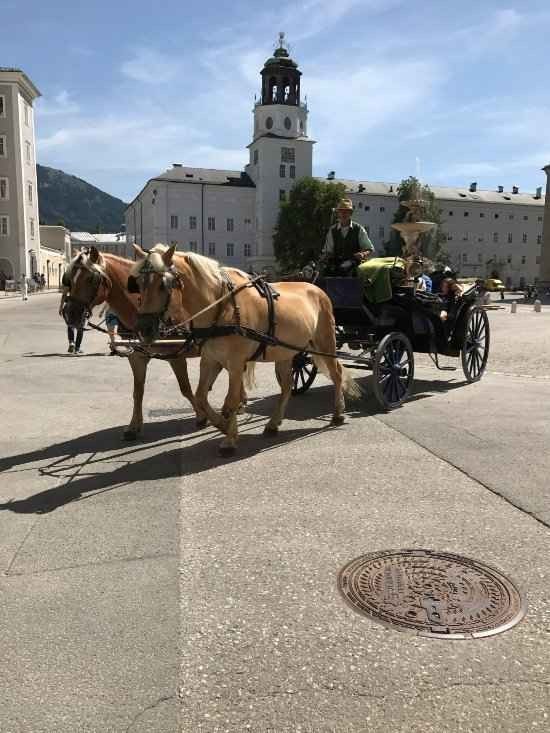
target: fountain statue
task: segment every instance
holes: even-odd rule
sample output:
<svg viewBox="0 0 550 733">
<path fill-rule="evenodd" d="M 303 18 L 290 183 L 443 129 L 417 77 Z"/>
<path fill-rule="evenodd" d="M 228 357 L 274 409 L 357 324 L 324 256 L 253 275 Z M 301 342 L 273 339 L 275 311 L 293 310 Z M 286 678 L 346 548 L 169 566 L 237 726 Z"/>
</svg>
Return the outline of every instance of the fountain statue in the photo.
<svg viewBox="0 0 550 733">
<path fill-rule="evenodd" d="M 420 220 L 423 214 L 424 202 L 420 186 L 416 182 L 411 189 L 410 200 L 401 202 L 408 210 L 403 222 L 390 225 L 399 232 L 404 243 L 402 256 L 405 261 L 405 269 L 406 277 L 405 286 L 415 289 L 415 278 L 422 274 L 423 268 L 423 259 L 419 239 L 421 234 L 431 231 L 437 227 L 435 223 Z"/>
</svg>

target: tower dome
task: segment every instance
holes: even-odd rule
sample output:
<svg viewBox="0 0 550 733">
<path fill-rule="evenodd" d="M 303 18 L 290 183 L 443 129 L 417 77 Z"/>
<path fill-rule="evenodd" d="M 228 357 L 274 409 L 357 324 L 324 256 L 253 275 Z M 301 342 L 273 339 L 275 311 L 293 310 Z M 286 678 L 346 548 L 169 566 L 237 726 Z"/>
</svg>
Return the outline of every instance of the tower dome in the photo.
<svg viewBox="0 0 550 733">
<path fill-rule="evenodd" d="M 300 81 L 301 73 L 298 69 L 298 65 L 290 56 L 285 44 L 285 33 L 279 33 L 279 46 L 271 57 L 267 59 L 261 72 L 262 80 L 262 96 L 261 105 L 278 104 L 293 106 L 300 106 Z"/>
</svg>

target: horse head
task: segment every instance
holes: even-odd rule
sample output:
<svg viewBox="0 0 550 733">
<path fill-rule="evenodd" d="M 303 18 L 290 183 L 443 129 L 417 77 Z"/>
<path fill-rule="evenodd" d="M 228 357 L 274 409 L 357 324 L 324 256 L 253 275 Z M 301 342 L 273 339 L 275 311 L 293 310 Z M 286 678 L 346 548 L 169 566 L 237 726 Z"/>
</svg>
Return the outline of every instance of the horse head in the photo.
<svg viewBox="0 0 550 733">
<path fill-rule="evenodd" d="M 63 313 L 64 318 L 69 326 L 79 328 L 83 326 L 85 321 L 95 306 L 100 304 L 107 299 L 111 288 L 111 281 L 105 270 L 105 262 L 101 254 L 93 245 L 90 249 L 82 249 L 73 259 L 66 270 L 62 278 L 62 285 L 69 290 L 69 295 L 66 300 Z"/>
</svg>

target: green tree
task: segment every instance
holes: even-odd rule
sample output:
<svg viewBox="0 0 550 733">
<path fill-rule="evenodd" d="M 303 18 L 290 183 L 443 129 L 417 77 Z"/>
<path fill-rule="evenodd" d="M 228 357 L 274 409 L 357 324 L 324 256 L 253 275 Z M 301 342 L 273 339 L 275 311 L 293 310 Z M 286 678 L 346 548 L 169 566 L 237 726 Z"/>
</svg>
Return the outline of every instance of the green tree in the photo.
<svg viewBox="0 0 550 733">
<path fill-rule="evenodd" d="M 421 220 L 433 222 L 437 225 L 436 230 L 420 235 L 421 250 L 426 257 L 436 262 L 445 263 L 449 262 L 449 257 L 445 250 L 446 235 L 442 229 L 441 216 L 441 211 L 434 194 L 428 186 L 420 183 L 417 178 L 410 176 L 409 178 L 402 180 L 397 189 L 398 199 L 400 203 L 393 219 L 393 223 L 400 223 L 404 221 L 409 210 L 401 203 L 417 197 L 423 201 L 421 208 Z M 390 240 L 385 244 L 386 255 L 391 256 L 401 254 L 403 242 L 399 233 L 391 228 Z"/>
<path fill-rule="evenodd" d="M 274 251 L 280 270 L 288 272 L 298 270 L 311 260 L 318 261 L 324 244 L 327 232 L 332 222 L 333 210 L 346 192 L 343 184 L 326 182 L 310 177 L 298 180 L 290 192 L 288 201 L 282 202 L 274 237 Z"/>
</svg>

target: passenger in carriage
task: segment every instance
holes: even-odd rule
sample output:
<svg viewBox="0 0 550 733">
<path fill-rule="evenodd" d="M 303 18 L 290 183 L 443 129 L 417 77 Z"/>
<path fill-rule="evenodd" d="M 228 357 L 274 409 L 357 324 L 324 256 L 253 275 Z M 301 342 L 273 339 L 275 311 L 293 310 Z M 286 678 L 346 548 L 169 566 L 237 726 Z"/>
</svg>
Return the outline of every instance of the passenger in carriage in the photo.
<svg viewBox="0 0 550 733">
<path fill-rule="evenodd" d="M 327 234 L 322 254 L 322 258 L 325 264 L 324 269 L 325 274 L 343 275 L 342 266 L 349 262 L 359 264 L 367 259 L 374 251 L 374 247 L 365 229 L 359 223 L 352 221 L 353 204 L 351 200 L 344 198 L 340 202 L 336 210 L 338 221 L 335 225 L 331 226 Z M 355 269 L 350 265 L 349 270 Z"/>
<path fill-rule="evenodd" d="M 440 292 L 439 297 L 442 307 L 440 314 L 441 321 L 446 321 L 455 304 L 462 293 L 462 287 L 452 278 L 448 277 L 443 280 L 440 285 Z"/>
</svg>

